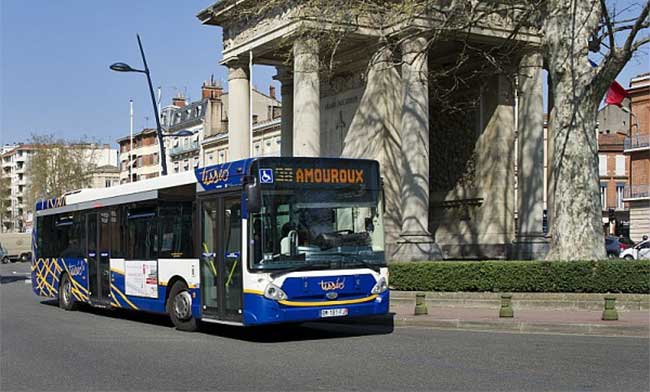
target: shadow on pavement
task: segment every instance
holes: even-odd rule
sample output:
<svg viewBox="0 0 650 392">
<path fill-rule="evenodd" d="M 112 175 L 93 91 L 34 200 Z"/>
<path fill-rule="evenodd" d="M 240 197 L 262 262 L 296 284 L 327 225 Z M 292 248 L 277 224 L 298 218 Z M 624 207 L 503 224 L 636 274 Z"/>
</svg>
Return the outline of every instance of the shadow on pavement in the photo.
<svg viewBox="0 0 650 392">
<path fill-rule="evenodd" d="M 381 323 L 370 319 L 356 319 L 321 322 L 307 322 L 300 324 L 283 324 L 249 327 L 240 327 L 209 323 L 202 323 L 200 331 L 206 334 L 258 343 L 276 343 L 300 341 L 329 339 L 390 334 L 394 331 L 393 314 L 384 317 Z"/>
<path fill-rule="evenodd" d="M 6 284 L 15 282 L 20 281 L 24 281 L 30 279 L 30 276 L 20 275 L 0 275 L 0 284 Z"/>
<path fill-rule="evenodd" d="M 123 309 L 111 308 L 113 309 L 93 307 L 87 304 L 79 304 L 78 311 L 103 317 L 137 322 L 154 325 L 169 327 L 173 327 L 173 324 L 167 315 L 152 313 L 141 311 L 134 311 Z M 41 301 L 41 304 L 57 307 L 59 306 L 58 299 L 49 299 Z"/>
<path fill-rule="evenodd" d="M 199 333 L 227 338 L 260 343 L 277 343 L 299 341 L 328 339 L 390 334 L 394 329 L 394 314 L 351 319 L 346 319 L 311 322 L 307 322 L 300 324 L 283 324 L 249 327 L 242 327 L 204 322 L 200 323 Z M 111 309 L 95 308 L 85 304 L 80 304 L 79 311 L 100 316 L 131 321 L 164 327 L 173 328 L 173 324 L 167 315 L 122 309 Z M 43 305 L 58 306 L 58 300 L 54 299 L 40 301 Z M 176 331 L 180 334 L 184 332 Z"/>
</svg>

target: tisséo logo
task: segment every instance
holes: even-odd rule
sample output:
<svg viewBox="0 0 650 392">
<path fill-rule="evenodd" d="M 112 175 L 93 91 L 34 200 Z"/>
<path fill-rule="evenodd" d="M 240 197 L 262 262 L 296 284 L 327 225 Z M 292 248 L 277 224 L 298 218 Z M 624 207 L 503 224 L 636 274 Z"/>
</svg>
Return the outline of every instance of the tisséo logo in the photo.
<svg viewBox="0 0 650 392">
<path fill-rule="evenodd" d="M 274 183 L 273 173 L 273 169 L 261 169 L 259 170 L 259 174 L 260 182 L 263 184 L 270 184 Z"/>
</svg>

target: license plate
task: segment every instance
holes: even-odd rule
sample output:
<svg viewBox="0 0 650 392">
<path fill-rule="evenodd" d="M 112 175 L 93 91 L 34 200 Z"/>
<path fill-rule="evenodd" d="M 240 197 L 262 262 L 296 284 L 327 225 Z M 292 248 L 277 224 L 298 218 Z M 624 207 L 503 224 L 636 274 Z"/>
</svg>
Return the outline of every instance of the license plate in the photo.
<svg viewBox="0 0 650 392">
<path fill-rule="evenodd" d="M 347 316 L 348 314 L 348 309 L 346 308 L 339 308 L 337 309 L 325 309 L 321 310 L 320 315 L 321 318 Z"/>
</svg>

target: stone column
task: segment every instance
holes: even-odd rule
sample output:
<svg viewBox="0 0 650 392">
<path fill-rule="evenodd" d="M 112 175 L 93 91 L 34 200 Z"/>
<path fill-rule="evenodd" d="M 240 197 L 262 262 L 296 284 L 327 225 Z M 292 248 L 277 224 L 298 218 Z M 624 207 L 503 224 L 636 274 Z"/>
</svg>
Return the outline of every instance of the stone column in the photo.
<svg viewBox="0 0 650 392">
<path fill-rule="evenodd" d="M 293 155 L 298 156 L 317 157 L 321 154 L 320 141 L 320 97 L 319 62 L 319 45 L 315 39 L 307 38 L 300 38 L 295 41 L 293 48 L 294 59 L 293 110 Z"/>
<path fill-rule="evenodd" d="M 229 161 L 233 161 L 250 157 L 250 118 L 251 114 L 250 101 L 250 84 L 249 65 L 247 61 L 234 61 L 227 64 L 229 70 L 228 85 L 229 94 L 228 109 L 228 132 L 229 154 Z"/>
<path fill-rule="evenodd" d="M 540 52 L 525 53 L 519 64 L 518 81 L 518 146 L 519 150 L 518 161 L 518 187 L 519 191 L 518 200 L 517 256 L 523 258 L 539 258 L 544 256 L 546 245 L 543 232 L 544 186 L 544 121 L 542 75 L 543 59 Z"/>
<path fill-rule="evenodd" d="M 292 73 L 287 69 L 283 67 L 278 67 L 278 74 L 273 78 L 281 83 L 282 114 L 281 123 L 281 156 L 285 157 L 289 157 L 293 156 L 293 86 L 294 81 Z"/>
<path fill-rule="evenodd" d="M 395 254 L 391 258 L 395 260 L 411 261 L 437 259 L 443 257 L 428 228 L 429 218 L 429 108 L 427 39 L 422 36 L 406 40 L 402 46 L 402 88 L 401 147 L 402 158 L 400 174 L 401 180 L 401 195 L 402 229 Z"/>
</svg>

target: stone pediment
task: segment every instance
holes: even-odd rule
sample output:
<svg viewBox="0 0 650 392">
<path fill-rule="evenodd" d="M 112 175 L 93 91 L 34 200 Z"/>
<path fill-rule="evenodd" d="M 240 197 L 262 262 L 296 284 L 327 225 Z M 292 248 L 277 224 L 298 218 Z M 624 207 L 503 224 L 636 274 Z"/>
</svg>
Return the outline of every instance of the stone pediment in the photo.
<svg viewBox="0 0 650 392">
<path fill-rule="evenodd" d="M 446 15 L 440 11 L 432 11 L 415 16 L 398 14 L 377 16 L 373 15 L 350 17 L 345 20 L 336 19 L 346 17 L 338 15 L 329 17 L 325 14 L 308 10 L 300 5 L 310 1 L 259 2 L 247 0 L 222 0 L 198 13 L 197 17 L 203 24 L 223 27 L 224 62 L 255 49 L 255 55 L 278 51 L 283 47 L 290 47 L 286 44 L 296 32 L 305 29 L 320 31 L 326 30 L 337 31 L 343 29 L 348 32 L 353 30 L 355 35 L 376 38 L 385 34 L 398 36 L 413 29 L 424 31 L 444 30 L 449 34 L 462 32 L 477 40 L 494 42 L 506 39 L 514 39 L 535 45 L 539 43 L 539 38 L 531 24 L 515 23 L 516 13 L 506 8 L 487 13 L 484 17 L 467 28 L 461 19 L 453 23 L 445 22 Z M 513 29 L 519 30 L 516 37 L 511 36 Z"/>
</svg>

